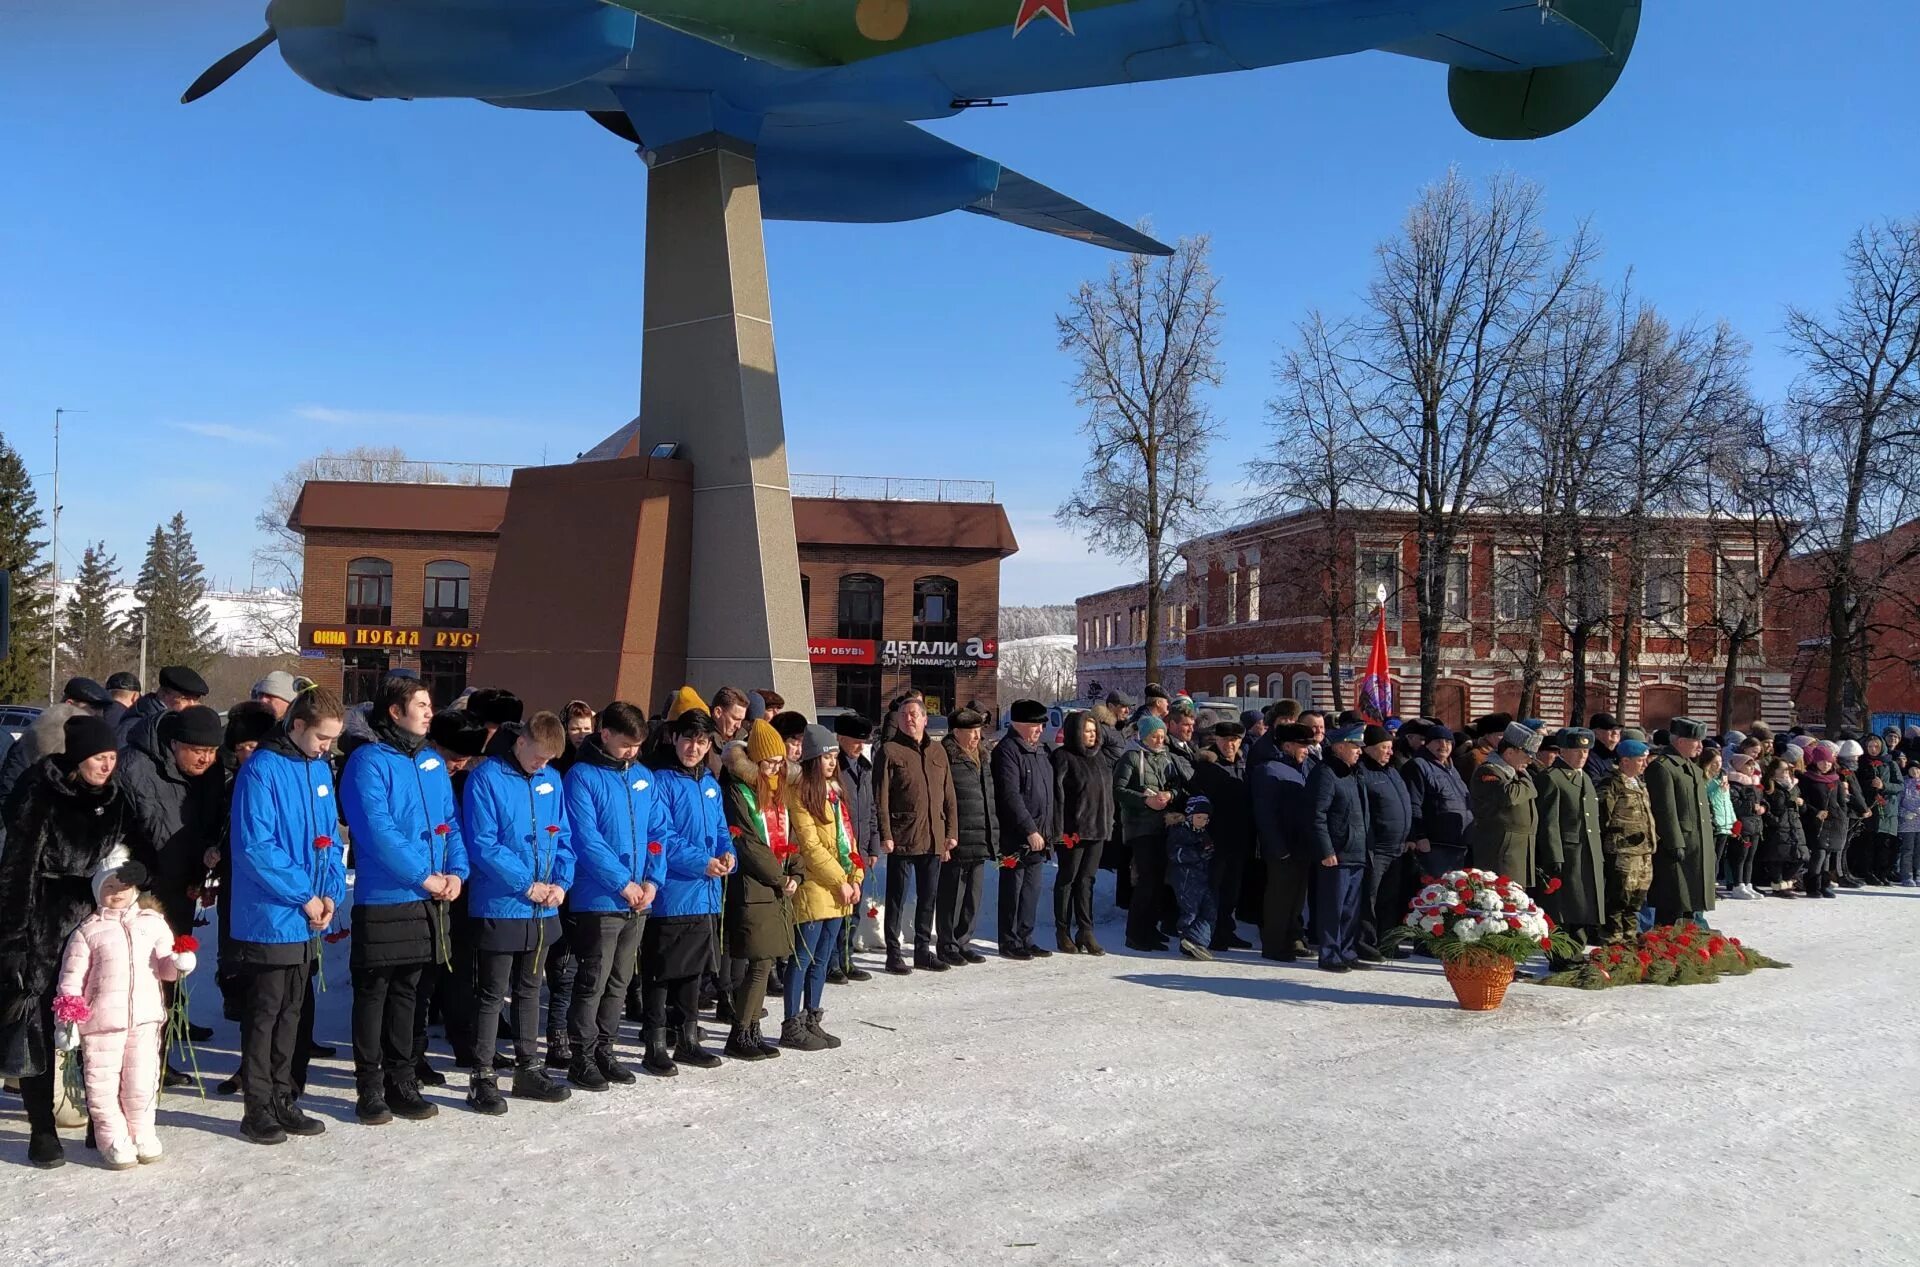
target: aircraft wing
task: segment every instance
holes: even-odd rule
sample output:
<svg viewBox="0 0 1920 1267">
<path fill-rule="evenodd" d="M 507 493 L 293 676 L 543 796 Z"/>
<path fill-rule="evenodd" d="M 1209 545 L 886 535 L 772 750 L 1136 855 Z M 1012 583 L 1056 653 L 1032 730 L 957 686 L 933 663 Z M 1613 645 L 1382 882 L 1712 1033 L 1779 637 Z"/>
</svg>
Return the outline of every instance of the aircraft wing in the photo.
<svg viewBox="0 0 1920 1267">
<path fill-rule="evenodd" d="M 961 209 L 1017 225 L 1129 253 L 1164 256 L 1173 254 L 1172 249 L 1150 237 L 1018 173 L 1002 168 L 998 186 L 993 193 Z"/>
</svg>

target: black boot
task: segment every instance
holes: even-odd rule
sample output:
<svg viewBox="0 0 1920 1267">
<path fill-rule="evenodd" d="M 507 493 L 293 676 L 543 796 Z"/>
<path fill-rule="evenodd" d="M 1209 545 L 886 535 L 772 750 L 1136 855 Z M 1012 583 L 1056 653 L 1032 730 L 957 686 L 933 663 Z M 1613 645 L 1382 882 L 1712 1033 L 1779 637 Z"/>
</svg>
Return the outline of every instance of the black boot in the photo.
<svg viewBox="0 0 1920 1267">
<path fill-rule="evenodd" d="M 949 965 L 935 956 L 931 949 L 916 949 L 914 964 L 915 969 L 939 972 L 949 971 Z"/>
<path fill-rule="evenodd" d="M 593 1061 L 600 1074 L 609 1084 L 630 1085 L 637 1081 L 637 1077 L 614 1057 L 611 1044 L 608 1040 L 602 1039 L 593 1052 Z"/>
<path fill-rule="evenodd" d="M 865 982 L 872 980 L 872 973 L 856 966 L 849 966 L 845 971 L 845 979 L 851 983 Z"/>
<path fill-rule="evenodd" d="M 508 1110 L 507 1102 L 499 1095 L 495 1074 L 490 1069 L 474 1071 L 470 1076 L 470 1083 L 466 1100 L 469 1107 L 484 1115 L 497 1116 L 505 1114 Z"/>
<path fill-rule="evenodd" d="M 814 1033 L 808 1025 L 805 1014 L 784 1020 L 782 1028 L 781 1045 L 788 1048 L 809 1052 L 825 1050 L 827 1045 L 823 1039 Z"/>
<path fill-rule="evenodd" d="M 563 1102 L 570 1097 L 570 1089 L 553 1081 L 540 1066 L 530 1061 L 516 1069 L 511 1087 L 512 1095 L 517 1099 L 526 1099 L 549 1103 Z"/>
<path fill-rule="evenodd" d="M 286 1142 L 287 1133 L 278 1120 L 271 1104 L 256 1102 L 247 1106 L 240 1124 L 240 1132 L 244 1138 L 257 1144 L 276 1145 Z"/>
<path fill-rule="evenodd" d="M 28 1159 L 33 1166 L 43 1169 L 57 1168 L 65 1164 L 63 1145 L 56 1131 L 50 1129 L 43 1131 L 36 1130 L 30 1133 Z"/>
<path fill-rule="evenodd" d="M 424 1086 L 437 1087 L 443 1087 L 447 1085 L 447 1078 L 436 1070 L 423 1056 L 414 1066 L 414 1073 L 417 1083 Z"/>
<path fill-rule="evenodd" d="M 765 1060 L 768 1055 L 752 1040 L 750 1028 L 736 1025 L 731 1029 L 722 1053 L 730 1058 L 749 1061 Z"/>
<path fill-rule="evenodd" d="M 714 1018 L 717 1023 L 731 1026 L 737 1023 L 737 1017 L 730 994 L 723 991 L 717 996 L 714 1006 Z"/>
<path fill-rule="evenodd" d="M 568 1070 L 568 1081 L 571 1086 L 585 1091 L 604 1092 L 610 1088 L 609 1080 L 601 1073 L 597 1063 L 586 1052 L 576 1052 Z"/>
<path fill-rule="evenodd" d="M 842 1044 L 840 1039 L 824 1030 L 821 1023 L 824 1015 L 824 1009 L 816 1009 L 807 1010 L 804 1017 L 807 1029 L 829 1049 L 839 1048 Z"/>
<path fill-rule="evenodd" d="M 549 1034 L 546 1046 L 545 1066 L 549 1069 L 566 1070 L 572 1066 L 572 1054 L 570 1040 L 566 1035 Z"/>
<path fill-rule="evenodd" d="M 326 1129 L 324 1122 L 305 1114 L 291 1098 L 276 1097 L 271 1106 L 274 1118 L 288 1135 L 311 1137 L 324 1134 Z"/>
<path fill-rule="evenodd" d="M 437 1116 L 437 1106 L 425 1100 L 419 1093 L 418 1085 L 409 1079 L 390 1079 L 386 1087 L 386 1099 L 391 1112 L 396 1116 L 409 1121 L 422 1121 Z"/>
<path fill-rule="evenodd" d="M 383 1125 L 392 1122 L 393 1114 L 385 1098 L 382 1079 L 376 1076 L 371 1079 L 363 1078 L 359 1080 L 355 1114 L 357 1121 L 367 1125 Z"/>
<path fill-rule="evenodd" d="M 652 1075 L 666 1077 L 675 1076 L 679 1069 L 667 1052 L 666 1031 L 662 1026 L 647 1029 L 645 1039 L 646 1051 L 641 1063 L 643 1070 Z"/>
<path fill-rule="evenodd" d="M 683 1022 L 674 1056 L 676 1063 L 703 1069 L 716 1068 L 722 1063 L 720 1058 L 702 1048 L 702 1038 L 698 1021 L 692 1017 Z"/>
<path fill-rule="evenodd" d="M 762 1052 L 766 1057 L 777 1057 L 780 1053 L 779 1047 L 765 1039 L 759 1021 L 754 1021 L 749 1028 L 751 1040 Z"/>
<path fill-rule="evenodd" d="M 911 975 L 913 968 L 907 965 L 899 952 L 890 950 L 887 955 L 885 971 L 890 974 L 900 976 Z"/>
</svg>

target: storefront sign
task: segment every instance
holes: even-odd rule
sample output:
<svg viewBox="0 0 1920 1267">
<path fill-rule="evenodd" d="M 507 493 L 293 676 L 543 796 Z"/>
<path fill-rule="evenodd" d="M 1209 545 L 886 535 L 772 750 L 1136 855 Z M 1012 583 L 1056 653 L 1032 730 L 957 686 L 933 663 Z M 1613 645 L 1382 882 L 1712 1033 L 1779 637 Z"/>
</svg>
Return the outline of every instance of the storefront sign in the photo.
<svg viewBox="0 0 1920 1267">
<path fill-rule="evenodd" d="M 887 667 L 970 668 L 994 662 L 997 655 L 997 640 L 975 637 L 962 642 L 922 641 L 888 641 L 881 647 L 880 662 Z"/>
<path fill-rule="evenodd" d="M 869 640 L 809 639 L 808 649 L 810 662 L 817 665 L 874 665 L 878 659 L 877 642 Z"/>
<path fill-rule="evenodd" d="M 479 643 L 478 633 L 471 630 L 302 624 L 301 629 L 301 645 L 307 649 L 334 650 L 370 649 L 467 651 L 477 650 Z"/>
</svg>

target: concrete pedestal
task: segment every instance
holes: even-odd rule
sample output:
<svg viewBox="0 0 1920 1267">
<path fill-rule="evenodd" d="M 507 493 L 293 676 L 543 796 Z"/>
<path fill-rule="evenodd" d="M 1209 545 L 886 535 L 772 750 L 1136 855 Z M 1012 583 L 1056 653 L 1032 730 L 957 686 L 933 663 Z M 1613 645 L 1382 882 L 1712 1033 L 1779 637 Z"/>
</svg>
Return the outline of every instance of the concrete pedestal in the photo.
<svg viewBox="0 0 1920 1267">
<path fill-rule="evenodd" d="M 671 441 L 693 469 L 691 572 L 687 580 L 687 679 L 705 696 L 724 683 L 747 689 L 770 685 L 794 708 L 812 714 L 813 698 L 776 365 L 757 176 L 750 146 L 712 133 L 651 154 L 647 210 L 641 405 L 633 452 L 645 456 L 658 444 Z"/>
</svg>

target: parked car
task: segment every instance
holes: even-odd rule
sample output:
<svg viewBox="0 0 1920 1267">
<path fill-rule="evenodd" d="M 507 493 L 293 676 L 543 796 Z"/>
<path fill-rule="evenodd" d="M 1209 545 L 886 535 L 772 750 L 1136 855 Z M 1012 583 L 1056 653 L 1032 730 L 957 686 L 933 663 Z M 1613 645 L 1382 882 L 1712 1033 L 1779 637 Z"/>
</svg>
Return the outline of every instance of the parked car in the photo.
<svg viewBox="0 0 1920 1267">
<path fill-rule="evenodd" d="M 34 723 L 44 711 L 40 706 L 5 705 L 0 707 L 0 759 L 4 759 L 5 754 L 11 747 Z"/>
</svg>

